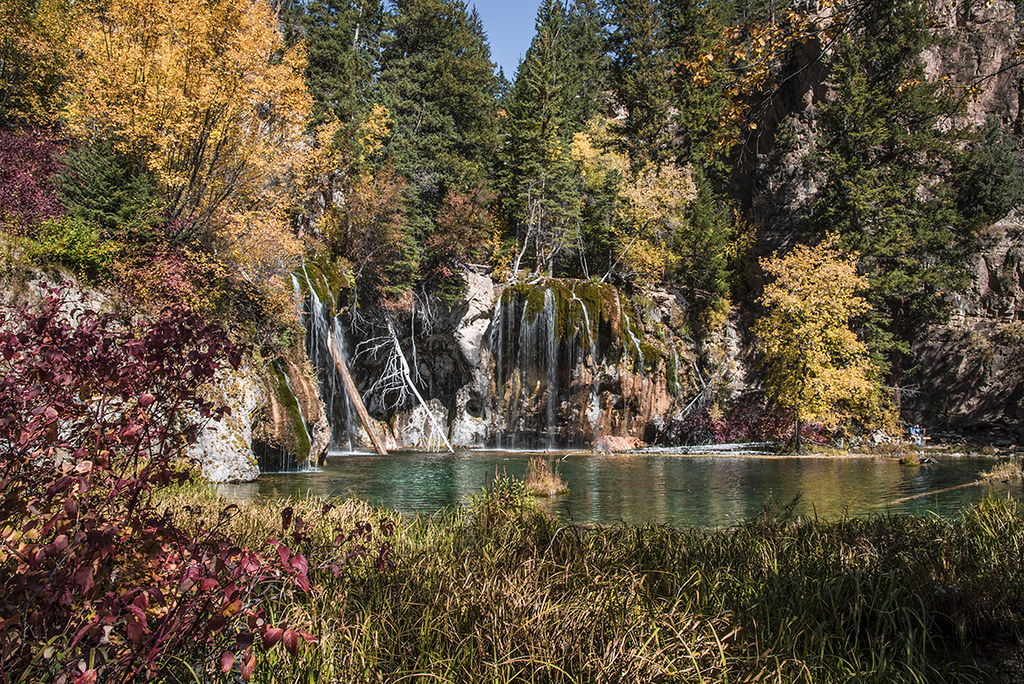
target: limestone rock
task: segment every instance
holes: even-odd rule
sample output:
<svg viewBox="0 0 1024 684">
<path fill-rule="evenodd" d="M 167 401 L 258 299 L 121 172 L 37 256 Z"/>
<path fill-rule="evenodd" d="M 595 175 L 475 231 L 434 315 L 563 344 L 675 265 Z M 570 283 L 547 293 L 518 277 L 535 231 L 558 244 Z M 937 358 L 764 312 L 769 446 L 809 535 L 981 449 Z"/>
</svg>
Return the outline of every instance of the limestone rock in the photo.
<svg viewBox="0 0 1024 684">
<path fill-rule="evenodd" d="M 620 452 L 633 450 L 647 446 L 644 442 L 634 437 L 628 436 L 619 436 L 607 435 L 601 437 L 593 442 L 593 447 L 595 451 L 604 452 Z"/>
<path fill-rule="evenodd" d="M 490 277 L 469 271 L 465 274 L 468 286 L 466 308 L 456 325 L 453 337 L 468 367 L 469 381 L 456 391 L 449 437 L 453 447 L 481 447 L 487 444 L 493 432 L 494 422 L 490 403 L 493 363 L 487 338 L 496 301 L 496 289 Z"/>
<path fill-rule="evenodd" d="M 448 416 L 444 406 L 438 399 L 433 399 L 428 402 L 429 410 L 433 417 L 427 415 L 427 410 L 421 405 L 416 405 L 411 409 L 399 415 L 395 429 L 399 445 L 427 450 L 438 450 L 443 448 L 443 440 L 436 431 L 435 424 L 444 428 L 448 421 Z"/>
<path fill-rule="evenodd" d="M 216 403 L 230 408 L 230 413 L 220 421 L 212 421 L 201 431 L 198 442 L 189 449 L 189 457 L 199 464 L 205 477 L 214 482 L 233 482 L 254 480 L 260 474 L 252 449 L 253 415 L 263 398 L 260 384 L 253 378 L 251 366 L 244 366 L 237 371 L 228 368 L 220 373 L 217 383 L 206 391 L 207 396 Z"/>
</svg>

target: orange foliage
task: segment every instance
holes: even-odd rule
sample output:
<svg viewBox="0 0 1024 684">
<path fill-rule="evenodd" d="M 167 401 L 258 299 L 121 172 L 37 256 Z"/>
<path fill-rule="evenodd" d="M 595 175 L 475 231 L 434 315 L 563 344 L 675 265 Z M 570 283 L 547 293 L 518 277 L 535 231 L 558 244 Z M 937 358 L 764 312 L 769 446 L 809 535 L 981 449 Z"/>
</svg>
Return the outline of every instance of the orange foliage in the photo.
<svg viewBox="0 0 1024 684">
<path fill-rule="evenodd" d="M 488 235 L 488 229 L 492 221 L 487 209 L 491 196 L 480 186 L 468 196 L 448 190 L 436 220 L 437 230 L 427 239 L 427 246 L 440 273 L 446 277 L 453 275 L 459 267 L 474 258 L 486 242 Z"/>
<path fill-rule="evenodd" d="M 227 275 L 223 265 L 208 255 L 187 249 L 174 250 L 157 248 L 131 258 L 120 260 L 113 263 L 111 270 L 119 288 L 126 297 L 141 308 L 156 312 L 167 306 L 181 306 L 193 311 L 204 313 L 212 312 L 222 291 L 221 287 Z"/>
<path fill-rule="evenodd" d="M 169 192 L 172 218 L 182 219 L 180 241 L 204 234 L 209 226 L 226 223 L 229 218 L 263 202 L 272 181 L 287 178 L 302 158 L 301 137 L 311 104 L 301 76 L 306 63 L 301 48 L 286 48 L 269 4 L 260 0 L 102 0 L 93 5 L 76 27 L 73 41 L 76 48 L 69 70 L 67 119 L 72 132 L 84 138 L 105 137 L 116 140 L 120 150 L 144 161 L 158 176 Z"/>
<path fill-rule="evenodd" d="M 324 234 L 333 247 L 355 265 L 357 281 L 366 282 L 371 288 L 393 295 L 406 289 L 411 285 L 415 265 L 411 262 L 413 249 L 405 224 L 404 201 L 405 180 L 389 165 L 379 169 L 363 171 L 350 178 L 346 178 L 341 201 L 332 207 L 324 223 Z"/>
<path fill-rule="evenodd" d="M 58 101 L 57 92 L 67 53 L 67 38 L 76 20 L 77 8 L 70 0 L 40 0 L 36 2 L 21 0 L 0 0 L 0 121 L 8 120 L 26 123 L 47 125 L 54 121 Z"/>
</svg>

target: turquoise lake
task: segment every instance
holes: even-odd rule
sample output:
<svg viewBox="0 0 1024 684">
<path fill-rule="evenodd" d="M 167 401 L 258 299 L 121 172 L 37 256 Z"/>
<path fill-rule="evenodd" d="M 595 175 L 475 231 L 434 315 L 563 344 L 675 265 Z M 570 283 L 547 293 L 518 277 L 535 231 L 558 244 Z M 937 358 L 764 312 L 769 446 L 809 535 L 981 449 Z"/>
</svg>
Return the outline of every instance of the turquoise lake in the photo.
<svg viewBox="0 0 1024 684">
<path fill-rule="evenodd" d="M 800 515 L 830 517 L 878 514 L 922 514 L 953 515 L 965 505 L 989 496 L 1022 498 L 1022 485 L 1001 483 L 970 485 L 998 459 L 980 456 L 938 456 L 938 465 L 906 466 L 891 458 L 855 457 L 846 458 L 641 454 L 613 455 L 572 452 L 546 455 L 557 461 L 560 472 L 571 488 L 571 494 L 538 501 L 566 521 L 601 524 L 654 522 L 706 528 L 730 526 L 756 515 L 770 501 L 783 505 L 800 496 L 794 511 Z M 228 498 L 354 497 L 405 513 L 432 514 L 443 508 L 461 505 L 499 473 L 524 478 L 530 452 L 462 451 L 454 453 L 397 452 L 385 457 L 363 453 L 332 453 L 321 470 L 295 473 L 263 474 L 257 482 L 221 486 Z"/>
</svg>

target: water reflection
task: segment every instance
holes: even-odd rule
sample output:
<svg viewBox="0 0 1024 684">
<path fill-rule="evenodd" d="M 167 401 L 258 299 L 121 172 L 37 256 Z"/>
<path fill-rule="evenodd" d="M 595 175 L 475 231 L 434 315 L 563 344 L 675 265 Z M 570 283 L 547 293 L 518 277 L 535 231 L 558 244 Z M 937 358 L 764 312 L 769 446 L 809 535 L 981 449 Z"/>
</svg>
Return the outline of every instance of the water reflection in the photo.
<svg viewBox="0 0 1024 684">
<path fill-rule="evenodd" d="M 572 492 L 544 503 L 564 519 L 582 523 L 663 522 L 686 526 L 711 527 L 732 525 L 759 512 L 770 499 L 782 505 L 800 496 L 796 509 L 799 514 L 826 517 L 883 512 L 953 514 L 967 503 L 977 501 L 988 494 L 1021 497 L 1021 486 L 997 483 L 949 489 L 978 479 L 978 474 L 996 462 L 990 457 L 945 457 L 936 466 L 906 467 L 891 459 L 857 458 L 767 458 L 715 456 L 568 454 L 561 458 L 560 469 Z M 356 496 L 372 503 L 404 512 L 431 514 L 444 507 L 456 506 L 480 491 L 496 471 L 523 478 L 530 454 L 521 452 L 462 452 L 454 454 L 403 452 L 384 457 L 368 454 L 333 454 L 320 472 L 264 475 L 255 483 L 224 486 L 223 491 L 230 498 L 335 497 Z"/>
</svg>

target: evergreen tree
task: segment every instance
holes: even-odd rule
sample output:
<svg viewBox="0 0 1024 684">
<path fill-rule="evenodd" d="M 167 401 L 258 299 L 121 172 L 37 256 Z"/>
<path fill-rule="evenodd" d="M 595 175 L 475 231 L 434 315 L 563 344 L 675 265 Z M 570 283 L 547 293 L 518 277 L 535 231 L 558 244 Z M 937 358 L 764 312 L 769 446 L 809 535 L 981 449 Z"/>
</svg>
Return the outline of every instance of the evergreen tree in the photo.
<svg viewBox="0 0 1024 684">
<path fill-rule="evenodd" d="M 365 107 L 371 85 L 375 77 L 375 69 L 384 14 L 381 0 L 312 0 L 308 3 L 295 6 L 285 14 L 292 27 L 304 40 L 307 54 L 306 80 L 308 88 L 314 99 L 315 117 L 320 118 L 330 111 L 342 122 L 348 123 Z"/>
<path fill-rule="evenodd" d="M 926 30 L 926 13 L 922 2 L 876 0 L 860 34 L 843 36 L 832 59 L 830 84 L 836 94 L 820 108 L 821 134 L 816 149 L 807 160 L 824 174 L 825 181 L 815 203 L 812 222 L 822 232 L 839 231 L 844 249 L 861 254 L 860 266 L 870 280 L 869 300 L 874 309 L 866 325 L 866 335 L 878 362 L 889 362 L 896 380 L 903 374 L 909 342 L 925 323 L 941 318 L 945 312 L 944 294 L 964 286 L 963 256 L 970 239 L 969 224 L 956 209 L 956 194 L 949 180 L 960 134 L 947 126 L 957 107 L 939 84 L 926 82 L 919 54 L 934 40 Z"/>
<path fill-rule="evenodd" d="M 559 0 L 543 0 L 538 11 L 535 36 L 519 69 L 508 109 L 506 152 L 508 160 L 504 185 L 507 207 L 518 232 L 521 247 L 520 260 L 528 249 L 532 253 L 536 271 L 551 274 L 560 258 L 569 253 L 577 252 L 579 245 L 579 182 L 570 150 L 572 128 L 567 116 L 575 99 L 576 90 L 569 56 L 567 19 L 564 7 Z"/>
<path fill-rule="evenodd" d="M 139 165 L 115 151 L 111 143 L 101 141 L 84 145 L 65 154 L 62 160 L 62 170 L 53 180 L 57 195 L 69 215 L 108 234 L 137 242 L 148 242 L 157 238 L 153 228 L 162 218 L 163 204 L 158 183 L 153 174 L 147 170 L 139 171 Z"/>
<path fill-rule="evenodd" d="M 475 11 L 469 12 L 463 0 L 397 0 L 393 13 L 387 18 L 378 97 L 388 108 L 395 123 L 389 149 L 397 169 L 408 179 L 410 210 L 413 218 L 426 231 L 448 191 L 469 194 L 486 182 L 488 165 L 497 146 L 496 97 L 499 86 L 482 25 Z"/>
<path fill-rule="evenodd" d="M 490 167 L 498 145 L 497 122 L 497 97 L 500 86 L 479 15 L 461 0 L 398 0 L 386 23 L 377 98 L 389 109 L 393 122 L 392 135 L 386 152 L 393 160 L 396 169 L 406 180 L 407 230 L 420 251 L 420 285 L 446 301 L 455 301 L 466 287 L 457 267 L 466 260 L 481 237 L 477 232 L 483 222 L 475 222 L 463 245 L 446 238 L 438 216 L 450 214 L 452 205 L 465 206 L 468 199 L 485 197 Z"/>
<path fill-rule="evenodd" d="M 688 315 L 691 329 L 697 335 L 715 328 L 716 324 L 724 320 L 728 307 L 729 284 L 728 255 L 729 241 L 732 236 L 732 223 L 727 204 L 716 196 L 707 178 L 698 170 L 695 174 L 696 197 L 689 209 L 687 219 L 679 225 L 674 236 L 673 245 L 675 267 L 673 275 L 684 287 L 689 299 Z"/>
<path fill-rule="evenodd" d="M 583 130 L 592 118 L 605 115 L 607 108 L 605 92 L 608 88 L 608 59 L 606 54 L 604 37 L 605 23 L 603 13 L 596 0 L 575 0 L 568 10 L 566 21 L 570 90 L 566 118 L 575 131 Z"/>
<path fill-rule="evenodd" d="M 956 178 L 958 189 L 958 207 L 968 219 L 977 225 L 983 225 L 1001 219 L 1024 198 L 1024 162 L 1022 158 L 1019 138 L 995 117 L 989 117 L 983 129 L 979 131 L 959 163 Z"/>
<path fill-rule="evenodd" d="M 621 126 L 621 145 L 628 153 L 636 166 L 642 166 L 645 162 L 660 163 L 673 158 L 675 153 L 673 109 L 675 105 L 673 83 L 675 76 L 669 48 L 669 25 L 663 4 L 657 0 L 610 0 L 609 22 L 613 28 L 609 37 L 609 47 L 611 54 L 611 80 L 617 102 L 626 110 L 626 117 Z"/>
<path fill-rule="evenodd" d="M 722 185 L 728 172 L 715 145 L 717 131 L 728 104 L 722 82 L 698 82 L 694 73 L 703 56 L 713 52 L 730 24 L 733 12 L 732 3 L 727 0 L 670 0 L 664 3 L 664 11 L 668 17 L 667 40 L 673 64 L 677 65 L 678 75 L 672 82 L 677 113 L 676 142 L 676 161 L 681 164 L 692 163 L 703 166 L 713 174 L 715 182 Z"/>
</svg>

